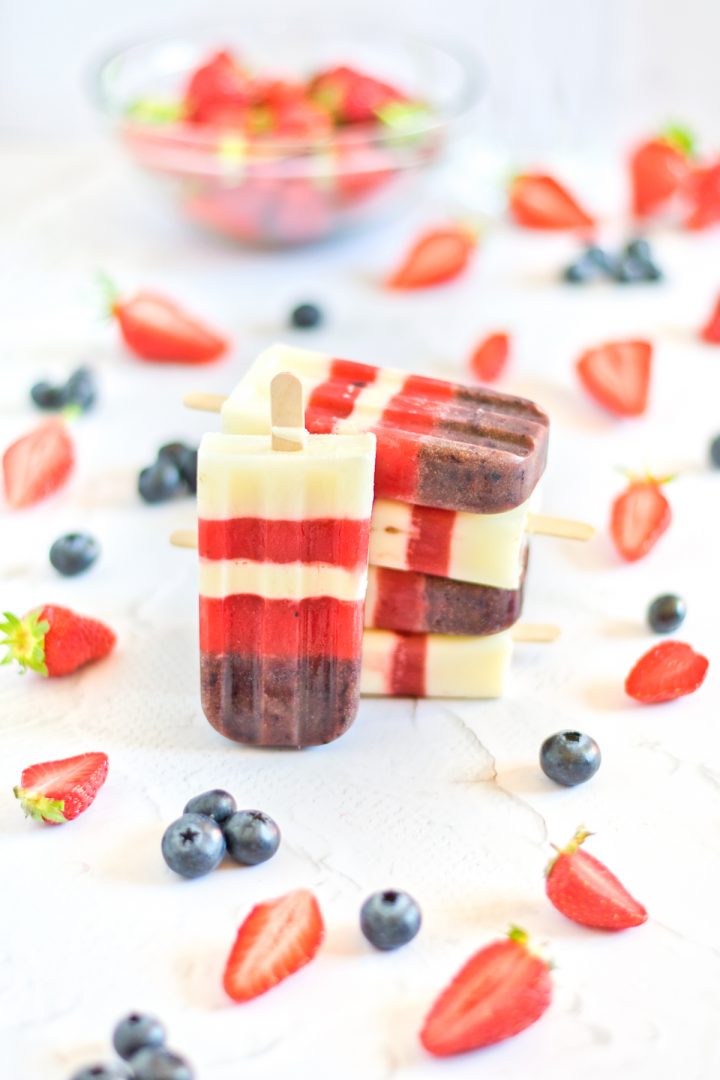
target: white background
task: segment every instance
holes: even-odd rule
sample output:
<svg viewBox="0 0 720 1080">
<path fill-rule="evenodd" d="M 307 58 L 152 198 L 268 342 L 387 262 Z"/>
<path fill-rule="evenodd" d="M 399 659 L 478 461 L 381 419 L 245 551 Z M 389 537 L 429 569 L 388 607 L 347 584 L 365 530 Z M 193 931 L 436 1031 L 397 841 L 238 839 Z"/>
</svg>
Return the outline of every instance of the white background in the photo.
<svg viewBox="0 0 720 1080">
<path fill-rule="evenodd" d="M 711 141 L 720 142 L 720 70 L 717 53 L 720 36 L 720 5 L 714 0 L 437 0 L 335 0 L 305 5 L 289 0 L 224 3 L 183 0 L 4 0 L 0 6 L 0 131 L 57 139 L 90 135 L 97 129 L 84 84 L 97 57 L 118 45 L 187 19 L 212 20 L 214 13 L 231 13 L 240 20 L 304 10 L 321 35 L 324 13 L 339 17 L 348 12 L 376 23 L 380 35 L 384 23 L 454 37 L 475 48 L 488 70 L 488 101 L 481 131 L 487 141 L 526 155 L 560 146 L 584 146 L 672 118 L 691 120 Z"/>
</svg>

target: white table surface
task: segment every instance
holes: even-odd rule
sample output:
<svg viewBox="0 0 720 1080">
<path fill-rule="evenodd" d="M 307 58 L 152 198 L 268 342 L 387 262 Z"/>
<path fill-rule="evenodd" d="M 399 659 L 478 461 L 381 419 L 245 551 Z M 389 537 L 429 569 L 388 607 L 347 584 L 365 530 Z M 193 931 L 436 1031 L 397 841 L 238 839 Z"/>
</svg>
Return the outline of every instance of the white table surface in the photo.
<svg viewBox="0 0 720 1080">
<path fill-rule="evenodd" d="M 5 1075 L 22 1080 L 65 1080 L 79 1065 L 108 1055 L 111 1025 L 131 1008 L 156 1012 L 167 1022 L 173 1044 L 195 1064 L 198 1080 L 494 1078 L 701 1080 L 718 1075 L 720 766 L 717 537 L 719 477 L 705 468 L 706 444 L 720 427 L 720 354 L 694 337 L 720 283 L 717 238 L 660 233 L 655 247 L 669 281 L 659 287 L 569 289 L 557 283 L 557 270 L 575 249 L 571 239 L 491 229 L 471 273 L 452 287 L 404 297 L 383 292 L 376 279 L 443 199 L 388 227 L 309 251 L 251 255 L 181 226 L 99 145 L 53 153 L 8 147 L 0 170 L 2 445 L 37 422 L 27 394 L 32 381 L 88 361 L 100 372 L 101 402 L 74 430 L 80 464 L 63 492 L 27 511 L 1 513 L 2 609 L 21 611 L 51 600 L 104 618 L 120 639 L 113 657 L 62 681 L 0 673 L 0 910 L 0 1036 Z M 179 399 L 186 390 L 227 391 L 260 348 L 278 338 L 366 360 L 462 377 L 471 344 L 496 327 L 512 331 L 515 356 L 501 388 L 533 396 L 551 413 L 554 435 L 544 494 L 547 511 L 592 520 L 600 534 L 586 547 L 540 539 L 534 543 L 525 618 L 559 623 L 565 632 L 557 645 L 517 647 L 511 691 L 499 702 L 364 701 L 352 731 L 335 744 L 301 753 L 251 750 L 226 742 L 205 723 L 198 700 L 195 558 L 166 544 L 170 529 L 192 523 L 192 501 L 147 508 L 135 494 L 136 474 L 163 440 L 198 437 L 213 420 L 184 412 Z M 443 1063 L 425 1056 L 416 1036 L 430 1002 L 464 960 L 514 922 L 525 926 L 556 961 L 553 1007 L 533 1029 L 494 1049 Z M 232 1006 L 223 995 L 220 975 L 237 927 L 253 903 L 301 885 L 315 889 L 327 919 L 328 939 L 313 965 L 252 1005 Z M 101 265 L 126 289 L 151 284 L 230 331 L 236 344 L 228 358 L 206 369 L 143 365 L 123 351 L 113 328 L 97 320 L 91 274 Z M 173 877 L 160 859 L 160 836 L 191 795 L 214 786 L 228 787 L 243 805 L 266 809 L 280 823 L 284 842 L 274 861 L 253 870 L 227 868 L 192 884 Z M 564 844 L 580 822 L 597 832 L 588 849 L 603 858 L 650 910 L 646 926 L 615 937 L 581 929 L 560 916 L 544 897 L 543 872 L 553 842 Z M 696 696 L 662 707 L 639 707 L 623 695 L 622 680 L 636 658 L 655 641 L 644 625 L 645 606 L 657 593 L 674 590 L 686 596 L 690 611 L 680 636 L 711 657 L 710 677 Z M 650 335 L 658 347 L 651 408 L 644 419 L 622 423 L 602 414 L 578 389 L 571 365 L 583 346 L 629 334 Z M 10 792 L 26 764 L 99 748 L 110 755 L 109 779 L 89 812 L 67 827 L 49 830 L 24 820 Z M 638 565 L 621 565 L 605 533 L 609 503 L 621 486 L 618 465 L 684 470 L 669 492 L 676 520 L 652 554 Z M 424 928 L 412 946 L 388 956 L 371 952 L 357 930 L 358 907 L 370 890 L 392 886 L 410 890 L 423 906 Z M 601 743 L 604 765 L 588 785 L 561 791 L 544 778 L 536 763 L 541 739 L 566 725 L 588 731 Z M 102 542 L 103 556 L 92 572 L 75 580 L 58 577 L 46 559 L 51 540 L 70 528 L 89 528 Z M 285 329 L 290 306 L 316 298 L 328 315 L 322 330 L 303 334 Z"/>
</svg>

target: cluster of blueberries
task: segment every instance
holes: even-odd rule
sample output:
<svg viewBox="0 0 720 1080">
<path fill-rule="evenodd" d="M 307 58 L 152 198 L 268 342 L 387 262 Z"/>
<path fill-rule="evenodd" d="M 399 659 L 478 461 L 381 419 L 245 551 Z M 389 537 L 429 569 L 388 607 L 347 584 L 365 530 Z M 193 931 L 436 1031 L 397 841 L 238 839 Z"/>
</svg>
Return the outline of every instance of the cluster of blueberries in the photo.
<svg viewBox="0 0 720 1080">
<path fill-rule="evenodd" d="M 142 499 L 148 503 L 158 503 L 168 501 L 181 495 L 197 493 L 197 448 L 179 441 L 164 444 L 159 449 L 154 463 L 142 469 L 138 477 L 138 491 Z"/>
<path fill-rule="evenodd" d="M 543 742 L 540 752 L 540 766 L 545 775 L 559 785 L 569 787 L 584 783 L 595 775 L 601 764 L 601 752 L 597 743 L 592 737 L 576 731 L 564 730 L 551 735 Z M 687 606 L 683 598 L 674 594 L 663 594 L 652 601 L 647 612 L 647 623 L 654 632 L 662 634 L 670 633 L 679 628 L 686 616 Z"/>
<path fill-rule="evenodd" d="M 97 399 L 97 386 L 93 371 L 88 366 L 81 366 L 72 373 L 64 384 L 53 384 L 47 381 L 40 381 L 32 386 L 30 392 L 31 399 L 38 408 L 48 411 L 58 411 L 71 407 L 78 409 L 82 412 L 89 410 L 95 403 Z"/>
<path fill-rule="evenodd" d="M 192 798 L 185 807 L 183 815 L 166 829 L 161 844 L 163 858 L 170 869 L 186 878 L 196 878 L 206 875 L 219 866 L 227 853 L 239 865 L 250 866 L 265 862 L 277 852 L 280 842 L 280 831 L 273 819 L 263 812 L 254 810 L 238 810 L 235 798 L 223 789 L 213 789 Z M 421 926 L 421 913 L 418 903 L 408 894 L 399 890 L 383 890 L 370 895 L 362 906 L 360 914 L 361 930 L 370 944 L 381 950 L 391 950 L 406 944 L 416 936 Z"/>
<path fill-rule="evenodd" d="M 164 1025 L 155 1017 L 139 1013 L 131 1013 L 116 1025 L 112 1037 L 113 1045 L 122 1061 L 112 1064 L 97 1064 L 82 1069 L 74 1074 L 70 1080 L 194 1080 L 194 1071 L 186 1060 L 166 1047 L 166 1033 Z"/>
<path fill-rule="evenodd" d="M 563 281 L 573 284 L 584 284 L 604 278 L 622 284 L 657 282 L 663 279 L 662 271 L 655 261 L 649 244 L 645 239 L 639 238 L 627 243 L 617 255 L 613 254 L 597 245 L 588 245 L 578 258 L 563 270 Z"/>
</svg>

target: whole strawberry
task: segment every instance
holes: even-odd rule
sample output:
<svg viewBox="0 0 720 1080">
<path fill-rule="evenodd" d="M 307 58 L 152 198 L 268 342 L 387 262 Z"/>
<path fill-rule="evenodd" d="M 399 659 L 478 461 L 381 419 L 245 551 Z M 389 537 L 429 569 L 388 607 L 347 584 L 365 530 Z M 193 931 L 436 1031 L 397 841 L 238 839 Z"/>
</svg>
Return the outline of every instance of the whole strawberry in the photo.
<svg viewBox="0 0 720 1080">
<path fill-rule="evenodd" d="M 106 780 L 108 769 L 108 758 L 105 753 L 96 752 L 82 754 L 69 758 L 30 766 L 22 772 L 20 785 L 14 788 L 15 797 L 19 800 L 26 815 L 46 824 L 61 824 L 72 820 L 85 811 L 94 800 L 99 789 Z"/>
<path fill-rule="evenodd" d="M 591 834 L 580 828 L 566 847 L 560 850 L 546 871 L 546 893 L 552 904 L 565 916 L 575 922 L 588 927 L 617 931 L 640 925 L 647 920 L 647 911 L 625 888 L 603 863 L 582 850 L 581 846 Z"/>
<path fill-rule="evenodd" d="M 6 664 L 17 660 L 23 671 L 29 669 L 45 676 L 55 677 L 69 674 L 86 664 L 104 657 L 113 649 L 116 639 L 114 632 L 104 624 L 94 619 L 79 615 L 67 608 L 53 605 L 45 605 L 30 612 L 21 619 L 6 611 L 0 629 L 4 636 L 0 642 L 8 650 L 1 663 Z"/>
<path fill-rule="evenodd" d="M 444 1057 L 484 1047 L 516 1035 L 538 1020 L 549 1006 L 553 994 L 549 963 L 529 949 L 527 933 L 514 926 L 506 938 L 490 943 L 472 956 L 434 1003 L 420 1033 L 420 1040 L 425 1049 L 435 1056 Z"/>
</svg>

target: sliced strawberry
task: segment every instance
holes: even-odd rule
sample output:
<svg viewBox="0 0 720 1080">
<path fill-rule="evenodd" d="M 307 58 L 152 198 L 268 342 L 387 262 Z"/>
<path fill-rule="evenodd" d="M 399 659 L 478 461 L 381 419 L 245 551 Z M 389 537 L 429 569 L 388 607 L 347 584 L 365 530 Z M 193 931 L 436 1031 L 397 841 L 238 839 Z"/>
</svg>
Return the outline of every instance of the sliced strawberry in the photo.
<svg viewBox="0 0 720 1080">
<path fill-rule="evenodd" d="M 617 550 L 626 561 L 637 561 L 649 552 L 669 526 L 672 519 L 671 508 L 660 487 L 664 480 L 649 477 L 645 479 L 632 480 L 626 490 L 613 501 L 611 512 L 610 533 Z"/>
<path fill-rule="evenodd" d="M 274 136 L 291 140 L 314 140 L 321 141 L 332 134 L 333 126 L 329 112 L 318 104 L 311 101 L 290 100 L 272 105 L 274 120 L 272 131 Z"/>
<path fill-rule="evenodd" d="M 643 905 L 633 898 L 620 882 L 603 863 L 580 848 L 590 834 L 580 828 L 566 848 L 561 849 L 546 871 L 546 893 L 552 904 L 565 916 L 575 922 L 588 927 L 617 931 L 640 925 L 647 920 L 647 912 Z"/>
<path fill-rule="evenodd" d="M 213 122 L 220 108 L 234 108 L 246 106 L 250 102 L 249 83 L 247 75 L 228 51 L 222 50 L 213 55 L 209 60 L 194 72 L 188 84 L 185 95 L 186 114 L 188 119 L 197 123 Z"/>
<path fill-rule="evenodd" d="M 510 348 L 510 339 L 508 333 L 496 333 L 490 335 L 477 346 L 471 357 L 470 364 L 473 374 L 484 383 L 491 383 L 499 377 L 507 364 Z"/>
<path fill-rule="evenodd" d="M 696 170 L 689 179 L 685 194 L 689 205 L 689 211 L 684 223 L 686 228 L 693 230 L 700 230 L 720 223 L 720 161 Z"/>
<path fill-rule="evenodd" d="M 705 342 L 713 344 L 720 344 L 720 297 L 719 297 L 707 322 L 702 329 L 700 336 Z"/>
<path fill-rule="evenodd" d="M 325 928 L 317 900 L 309 890 L 299 889 L 273 900 L 256 905 L 240 927 L 225 969 L 223 984 L 228 995 L 236 1002 L 245 1002 L 263 994 L 310 962 L 316 954 L 324 937 Z"/>
<path fill-rule="evenodd" d="M 406 100 L 405 95 L 389 84 L 344 65 L 340 66 L 318 73 L 309 84 L 308 90 L 310 97 L 329 111 L 335 118 L 338 123 L 358 123 L 376 120 L 378 111 L 391 102 Z"/>
<path fill-rule="evenodd" d="M 65 425 L 60 418 L 52 418 L 42 423 L 35 429 L 14 442 L 5 451 L 2 460 L 5 492 L 8 503 L 15 508 L 25 507 L 39 501 L 57 490 L 66 482 L 74 466 L 75 456 L 73 443 Z"/>
<path fill-rule="evenodd" d="M 210 362 L 224 353 L 228 346 L 227 340 L 188 314 L 172 301 L 160 295 L 144 290 L 127 300 L 119 300 L 112 284 L 103 280 L 104 287 L 108 290 L 110 309 L 118 323 L 122 337 L 130 350 L 138 357 L 158 362 L 172 362 L 194 364 Z"/>
<path fill-rule="evenodd" d="M 526 228 L 559 230 L 568 229 L 587 229 L 595 225 L 594 220 L 580 205 L 568 190 L 551 176 L 537 173 L 515 176 L 510 188 L 509 203 L 510 213 L 516 223 Z"/>
<path fill-rule="evenodd" d="M 584 387 L 597 402 L 616 415 L 625 417 L 642 415 L 646 409 L 651 375 L 653 349 L 649 342 L 640 340 L 630 340 L 609 343 L 587 350 L 577 362 L 576 370 Z"/>
<path fill-rule="evenodd" d="M 455 279 L 466 269 L 477 246 L 477 236 L 469 229 L 459 224 L 443 228 L 438 228 L 427 231 L 418 238 L 399 267 L 387 280 L 388 287 L 398 289 L 413 289 L 429 287 Z"/>
<path fill-rule="evenodd" d="M 0 623 L 0 630 L 4 635 L 0 645 L 8 648 L 2 664 L 17 662 L 23 671 L 28 669 L 53 678 L 69 674 L 88 663 L 103 658 L 113 649 L 117 639 L 114 632 L 100 621 L 79 615 L 68 608 L 52 605 L 45 605 L 32 611 L 22 619 L 5 611 L 5 622 Z"/>
<path fill-rule="evenodd" d="M 14 788 L 14 794 L 21 804 L 26 815 L 46 824 L 61 824 L 72 820 L 85 811 L 94 800 L 99 789 L 106 780 L 108 769 L 108 757 L 105 753 L 95 752 L 82 754 L 71 758 L 32 765 L 22 772 L 20 785 Z"/>
<path fill-rule="evenodd" d="M 632 191 L 632 211 L 638 217 L 646 217 L 661 209 L 681 189 L 691 170 L 689 158 L 692 151 L 692 139 L 686 132 L 676 127 L 659 137 L 648 140 L 636 148 L 630 159 L 630 168 Z"/>
<path fill-rule="evenodd" d="M 526 933 L 513 927 L 506 939 L 494 942 L 477 952 L 464 966 L 434 1003 L 421 1031 L 420 1040 L 427 1051 L 436 1056 L 444 1057 L 480 1048 L 516 1035 L 540 1018 L 551 1002 L 552 988 L 548 963 L 529 950 Z"/>
<path fill-rule="evenodd" d="M 630 672 L 625 682 L 625 690 L 628 695 L 638 701 L 651 704 L 669 701 L 694 692 L 704 682 L 710 662 L 686 644 L 674 640 L 664 642 L 654 647 L 641 657 Z"/>
</svg>

